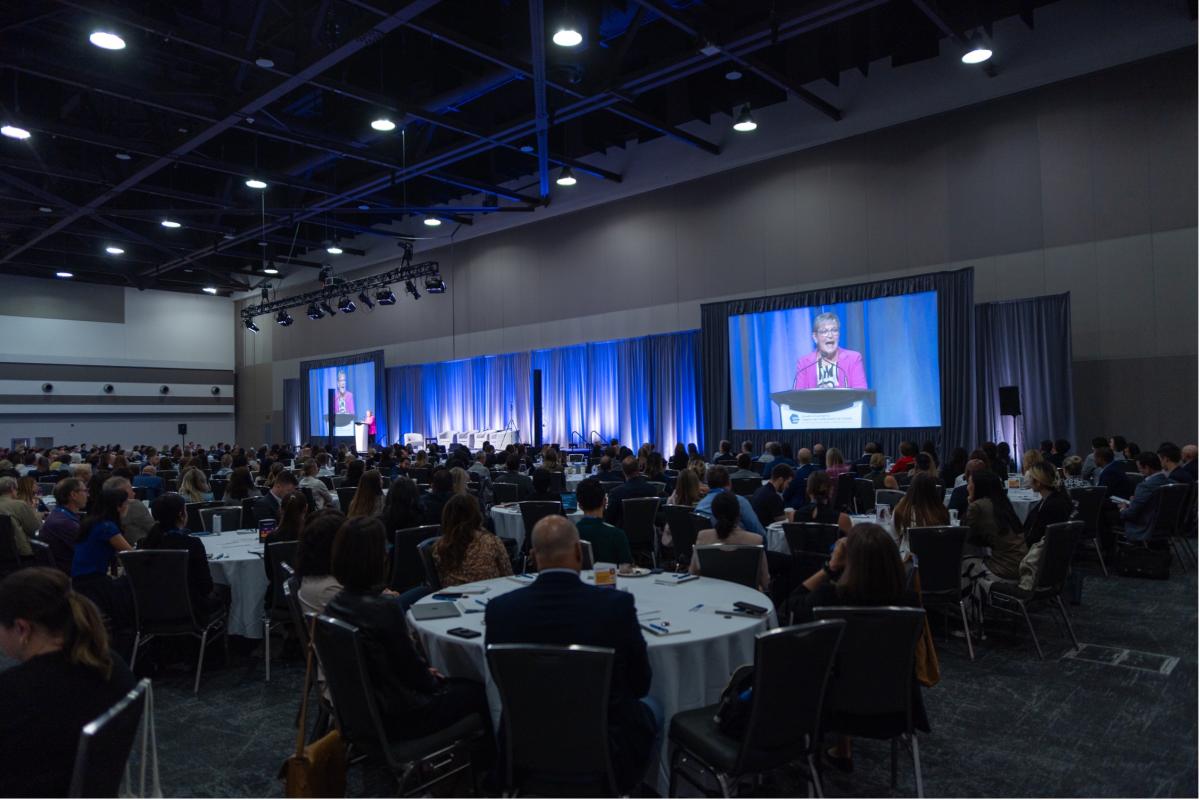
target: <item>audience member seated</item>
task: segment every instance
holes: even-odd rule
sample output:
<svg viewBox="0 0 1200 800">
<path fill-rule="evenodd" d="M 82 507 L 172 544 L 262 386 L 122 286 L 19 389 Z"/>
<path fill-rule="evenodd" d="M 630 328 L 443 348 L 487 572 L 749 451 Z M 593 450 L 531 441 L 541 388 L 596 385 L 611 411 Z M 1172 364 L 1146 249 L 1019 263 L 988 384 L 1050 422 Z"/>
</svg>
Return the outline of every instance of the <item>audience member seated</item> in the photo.
<svg viewBox="0 0 1200 800">
<path fill-rule="evenodd" d="M 755 512 L 750 502 L 747 498 L 733 494 L 728 474 L 724 467 L 714 466 L 709 469 L 706 483 L 710 489 L 695 507 L 695 513 L 707 516 L 715 521 L 711 508 L 715 498 L 723 494 L 730 494 L 740 506 L 740 524 L 745 530 L 765 536 L 765 528 L 761 525 Z"/>
<path fill-rule="evenodd" d="M 665 484 L 665 495 L 670 495 L 674 490 L 676 478 L 665 473 L 666 467 L 664 459 L 661 453 L 654 451 L 647 454 L 644 474 L 647 480 L 651 482 Z"/>
<path fill-rule="evenodd" d="M 602 482 L 624 482 L 624 475 L 619 466 L 619 462 L 615 462 L 613 458 L 608 455 L 604 455 L 601 459 L 598 466 L 596 477 Z"/>
<path fill-rule="evenodd" d="M 790 467 L 795 468 L 799 466 L 797 462 L 789 456 L 782 443 L 776 442 L 772 442 L 767 445 L 768 453 L 772 456 L 771 460 L 764 463 L 759 477 L 765 479 L 769 476 L 774 465 L 781 464 L 785 464 Z"/>
<path fill-rule="evenodd" d="M 343 481 L 340 488 L 356 488 L 366 469 L 365 462 L 358 459 L 353 459 L 347 464 L 346 471 Z M 424 463 L 420 463 L 414 466 L 424 467 L 429 465 Z M 424 455 L 422 450 L 422 456 Z"/>
<path fill-rule="evenodd" d="M 605 494 L 601 482 L 593 477 L 580 482 L 576 489 L 576 497 L 579 511 L 585 515 L 576 524 L 580 539 L 590 542 L 592 547 L 593 561 L 598 562 L 620 564 L 634 563 L 627 536 L 624 531 L 604 521 Z"/>
<path fill-rule="evenodd" d="M 1021 467 L 1022 472 L 1026 471 L 1035 464 L 1047 461 L 1042 450 L 1036 449 L 1028 449 L 1023 455 Z M 1003 478 L 1007 476 L 999 476 Z"/>
<path fill-rule="evenodd" d="M 1189 484 L 1195 483 L 1196 479 L 1192 472 L 1182 465 L 1182 453 L 1180 448 L 1172 443 L 1166 442 L 1158 447 L 1157 454 L 1162 466 L 1162 471 L 1172 482 Z"/>
<path fill-rule="evenodd" d="M 203 620 L 210 614 L 223 608 L 229 603 L 230 589 L 227 584 L 214 584 L 204 546 L 186 527 L 187 517 L 186 504 L 182 494 L 169 493 L 161 496 L 152 503 L 152 515 L 156 523 L 153 529 L 138 545 L 139 549 L 172 550 L 182 550 L 188 552 L 187 580 L 190 599 L 197 619 Z"/>
<path fill-rule="evenodd" d="M 178 493 L 188 502 L 209 502 L 213 500 L 213 496 L 207 480 L 200 469 L 192 467 L 184 472 L 180 480 Z"/>
<path fill-rule="evenodd" d="M 733 452 L 733 446 L 731 441 L 727 440 L 721 440 L 719 444 L 718 449 L 712 456 L 712 463 L 726 465 L 737 460 Z"/>
<path fill-rule="evenodd" d="M 521 458 L 514 452 L 507 456 L 505 463 L 505 470 L 494 478 L 493 484 L 514 484 L 518 486 L 519 496 L 524 497 L 533 492 L 533 485 L 530 476 L 520 474 Z"/>
<path fill-rule="evenodd" d="M 1123 504 L 1120 510 L 1120 519 L 1124 527 L 1124 536 L 1128 541 L 1140 542 L 1148 540 L 1153 534 L 1155 504 L 1153 500 L 1156 489 L 1173 482 L 1162 470 L 1162 465 L 1156 453 L 1145 451 L 1139 453 L 1136 458 L 1139 473 L 1145 477 L 1139 482 L 1127 504 Z"/>
<path fill-rule="evenodd" d="M 266 543 L 283 542 L 294 542 L 300 539 L 309 509 L 306 496 L 298 491 L 293 491 L 284 497 L 281 502 L 276 527 L 266 538 Z"/>
<path fill-rule="evenodd" d="M 299 470 L 302 476 L 299 480 L 298 486 L 302 489 L 307 489 L 312 493 L 314 508 L 318 510 L 328 508 L 339 509 L 339 501 L 337 497 L 318 476 L 317 462 L 312 459 L 306 459 L 301 464 Z"/>
<path fill-rule="evenodd" d="M 1197 445 L 1193 444 L 1189 444 L 1181 447 L 1181 466 L 1191 474 L 1191 482 L 1197 482 Z"/>
<path fill-rule="evenodd" d="M 826 458 L 826 466 L 825 470 L 829 477 L 835 481 L 841 475 L 853 471 L 852 467 L 845 463 L 842 453 L 838 448 L 831 448 L 827 451 Z"/>
<path fill-rule="evenodd" d="M 806 448 L 801 448 L 798 452 L 798 466 L 794 468 L 793 480 L 789 485 L 783 496 L 785 506 L 793 508 L 803 504 L 805 500 L 805 490 L 809 476 L 819 468 L 813 463 L 812 452 Z"/>
<path fill-rule="evenodd" d="M 810 474 L 805 489 L 804 502 L 794 509 L 792 522 L 811 522 L 838 525 L 843 531 L 847 531 L 852 527 L 852 522 L 847 514 L 841 512 L 833 505 L 836 495 L 836 485 L 822 469 Z"/>
<path fill-rule="evenodd" d="M 45 567 L 20 570 L 0 582 L 0 651 L 20 663 L 0 673 L 0 773 L 5 797 L 67 797 L 81 730 L 88 723 L 100 716 L 135 686 L 135 679 L 125 663 L 110 650 L 105 626 L 94 604 L 72 590 L 65 574 Z"/>
<path fill-rule="evenodd" d="M 1101 436 L 1095 437 L 1091 440 L 1092 449 L 1083 461 L 1080 476 L 1084 479 L 1094 483 L 1094 477 L 1097 471 L 1097 466 L 1095 462 L 1095 452 L 1101 448 L 1108 447 L 1109 443 L 1107 438 Z M 1064 458 L 1064 467 L 1066 462 Z"/>
<path fill-rule="evenodd" d="M 761 472 L 752 470 L 752 460 L 750 454 L 746 453 L 740 453 L 736 458 L 735 464 L 737 469 L 730 473 L 730 481 L 745 479 L 762 479 Z"/>
<path fill-rule="evenodd" d="M 366 516 L 371 517 L 377 516 L 383 508 L 384 498 L 382 490 L 382 477 L 378 470 L 371 469 L 363 472 L 355 488 L 356 490 L 346 514 L 349 519 Z M 441 484 L 448 496 L 451 486 L 449 475 L 442 470 L 445 474 Z M 440 516 L 440 506 L 438 510 Z"/>
<path fill-rule="evenodd" d="M 865 466 L 870 464 L 872 455 L 880 452 L 878 443 L 871 441 L 865 443 L 862 454 L 853 462 L 855 466 L 861 465 Z"/>
<path fill-rule="evenodd" d="M 672 455 L 668 462 L 669 467 L 674 470 L 679 471 L 686 469 L 689 462 L 687 453 L 682 443 L 677 443 L 675 447 Z"/>
<path fill-rule="evenodd" d="M 43 519 L 48 510 L 39 495 L 37 481 L 29 475 L 17 480 L 16 496 L 33 510 L 39 521 Z"/>
<path fill-rule="evenodd" d="M 491 473 L 486 464 L 488 456 L 487 451 L 481 450 L 476 456 L 474 462 L 468 467 L 468 472 L 478 477 L 481 482 L 491 480 Z"/>
<path fill-rule="evenodd" d="M 756 490 L 750 499 L 751 505 L 759 521 L 764 528 L 772 523 L 786 520 L 783 494 L 792 481 L 794 474 L 792 468 L 785 464 L 776 464 L 771 470 L 770 479 Z"/>
<path fill-rule="evenodd" d="M 908 530 L 913 527 L 923 527 L 944 526 L 949 524 L 949 513 L 942 496 L 938 492 L 936 479 L 928 473 L 918 473 L 913 478 L 904 497 L 894 506 L 893 523 L 897 545 L 903 559 L 907 560 L 910 550 Z"/>
<path fill-rule="evenodd" d="M 397 531 L 420 526 L 423 518 L 419 501 L 419 490 L 415 482 L 408 478 L 402 476 L 393 481 L 386 497 L 383 511 L 380 516 L 390 536 Z"/>
<path fill-rule="evenodd" d="M 295 570 L 301 582 L 297 596 L 304 613 L 324 613 L 327 604 L 343 587 L 332 574 L 332 552 L 335 535 L 347 518 L 339 511 L 328 508 L 316 512 L 308 519 L 302 529 L 298 540 Z"/>
<path fill-rule="evenodd" d="M 152 501 L 159 495 L 165 491 L 165 483 L 162 478 L 158 477 L 156 468 L 151 465 L 147 465 L 141 468 L 140 474 L 132 480 L 132 484 L 135 488 L 139 488 L 144 490 L 146 500 Z"/>
<path fill-rule="evenodd" d="M 897 484 L 894 478 L 886 473 L 886 456 L 880 452 L 875 452 L 870 457 L 868 464 L 869 470 L 863 479 L 870 480 L 873 486 L 876 491 L 887 488 L 897 488 Z"/>
<path fill-rule="evenodd" d="M 139 500 L 129 479 L 114 471 L 114 475 L 101 483 L 101 491 L 90 497 L 98 497 L 103 490 L 116 489 L 125 492 L 129 501 L 122 522 L 122 528 L 125 538 L 131 545 L 135 545 L 148 534 L 153 527 L 154 523 L 147 504 Z"/>
<path fill-rule="evenodd" d="M 116 553 L 133 549 L 122 533 L 122 519 L 131 501 L 127 492 L 119 488 L 105 488 L 98 499 L 96 510 L 81 521 L 79 537 L 74 550 L 71 571 L 73 587 L 96 603 L 99 608 L 113 620 L 114 626 L 125 629 L 132 621 L 131 596 L 124 578 L 114 587 L 107 574 Z"/>
<path fill-rule="evenodd" d="M 348 519 L 337 532 L 333 548 L 332 563 L 333 577 L 344 587 L 326 606 L 325 613 L 358 628 L 366 670 L 370 677 L 382 723 L 390 738 L 413 739 L 433 734 L 471 714 L 478 713 L 486 722 L 490 717 L 484 686 L 478 682 L 445 677 L 429 666 L 415 648 L 405 620 L 405 612 L 392 592 L 385 591 L 387 576 L 386 531 L 378 518 L 364 516 Z"/>
<path fill-rule="evenodd" d="M 1021 522 L 1008 499 L 1004 483 L 991 471 L 984 469 L 972 473 L 967 483 L 969 504 L 963 523 L 969 528 L 966 541 L 971 545 L 991 548 L 991 555 L 987 557 L 977 556 L 965 557 L 963 563 L 965 585 L 970 585 L 978 612 L 986 601 L 992 583 L 998 580 L 1018 581 L 1021 562 L 1028 552 Z"/>
<path fill-rule="evenodd" d="M 233 469 L 228 481 L 223 499 L 227 503 L 239 503 L 246 498 L 257 497 L 261 494 L 255 485 L 248 466 L 241 466 Z"/>
<path fill-rule="evenodd" d="M 61 481 L 55 486 L 54 495 L 57 507 L 45 519 L 37 536 L 49 546 L 55 566 L 66 574 L 70 574 L 75 546 L 79 536 L 80 523 L 88 501 L 88 487 L 83 481 L 72 477 Z"/>
<path fill-rule="evenodd" d="M 1069 490 L 1075 488 L 1085 488 L 1093 485 L 1091 481 L 1082 477 L 1083 461 L 1078 455 L 1071 455 L 1064 459 L 1063 466 L 1063 471 L 1065 475 L 1063 482 L 1063 488 Z"/>
<path fill-rule="evenodd" d="M 561 502 L 561 493 L 551 490 L 552 473 L 543 466 L 534 470 L 532 477 L 533 492 L 523 499 L 532 501 Z"/>
<path fill-rule="evenodd" d="M 483 529 L 483 522 L 478 503 L 472 495 L 453 495 L 444 505 L 441 521 L 442 536 L 431 550 L 441 584 L 446 588 L 512 575 L 511 561 L 503 544 L 495 534 Z"/>
<path fill-rule="evenodd" d="M 889 474 L 894 476 L 905 473 L 912 469 L 915 463 L 915 459 L 918 451 L 916 445 L 911 442 L 903 441 L 899 445 L 900 457 L 894 462 Z"/>
<path fill-rule="evenodd" d="M 605 522 L 616 527 L 623 527 L 623 501 L 626 499 L 658 497 L 658 491 L 640 472 L 637 460 L 632 457 L 626 457 L 621 463 L 624 482 L 610 491 L 604 517 Z"/>
<path fill-rule="evenodd" d="M 454 494 L 453 478 L 448 470 L 442 469 L 436 469 L 432 474 L 430 480 L 430 491 L 419 498 L 422 525 L 436 525 L 441 523 L 443 510 L 446 504 Z M 367 479 L 364 475 L 364 483 L 360 485 L 360 492 Z M 352 507 L 350 517 L 356 516 Z"/>
<path fill-rule="evenodd" d="M 770 577 L 765 547 L 765 539 L 763 535 L 747 531 L 740 525 L 741 509 L 736 496 L 726 492 L 716 496 L 711 505 L 712 515 L 714 519 L 714 528 L 703 529 L 697 533 L 696 547 L 715 544 L 728 545 L 764 545 L 760 565 L 757 590 L 765 593 L 769 590 Z M 692 574 L 700 574 L 700 566 L 698 554 L 693 549 L 693 556 L 689 569 Z"/>
<path fill-rule="evenodd" d="M 28 503 L 17 497 L 17 479 L 6 477 L 0 479 L 0 515 L 9 517 L 11 521 L 17 553 L 23 559 L 33 556 L 29 539 L 34 536 L 41 526 L 41 520 L 36 512 Z"/>
<path fill-rule="evenodd" d="M 293 472 L 285 469 L 277 475 L 269 490 L 252 504 L 251 508 L 253 520 L 257 524 L 266 519 L 273 519 L 278 521 L 281 517 L 281 505 L 284 498 L 289 494 L 298 490 L 298 483 Z"/>
<path fill-rule="evenodd" d="M 578 531 L 564 516 L 550 516 L 538 521 L 532 532 L 532 552 L 541 570 L 533 584 L 493 598 L 485 609 L 486 644 L 514 643 L 556 645 L 585 645 L 612 648 L 616 651 L 611 678 L 608 718 L 610 755 L 619 791 L 630 795 L 645 774 L 661 722 L 661 710 L 652 707 L 647 697 L 651 682 L 651 669 L 631 594 L 587 585 L 579 577 L 582 559 Z"/>
<path fill-rule="evenodd" d="M 1035 465 L 1026 471 L 1024 478 L 1027 485 L 1040 496 L 1040 500 L 1031 507 L 1024 524 L 1024 534 L 1027 547 L 1031 547 L 1043 538 L 1048 525 L 1069 521 L 1075 513 L 1075 504 L 1050 465 L 1043 463 Z"/>
<path fill-rule="evenodd" d="M 1095 482 L 1097 486 L 1104 486 L 1108 488 L 1109 496 L 1128 499 L 1130 495 L 1130 485 L 1126 472 L 1121 463 L 1116 463 L 1114 451 L 1106 447 L 1097 449 L 1094 455 L 1097 470 Z"/>
</svg>

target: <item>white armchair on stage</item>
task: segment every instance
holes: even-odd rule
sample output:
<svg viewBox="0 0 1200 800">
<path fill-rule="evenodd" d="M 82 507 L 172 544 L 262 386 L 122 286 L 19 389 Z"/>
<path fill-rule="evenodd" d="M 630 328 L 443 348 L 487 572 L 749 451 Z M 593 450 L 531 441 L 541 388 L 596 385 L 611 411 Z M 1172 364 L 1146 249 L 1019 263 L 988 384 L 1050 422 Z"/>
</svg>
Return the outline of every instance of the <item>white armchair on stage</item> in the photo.
<svg viewBox="0 0 1200 800">
<path fill-rule="evenodd" d="M 440 448 L 447 448 L 454 443 L 454 437 L 455 435 L 453 431 L 443 431 L 437 435 L 437 442 Z"/>
<path fill-rule="evenodd" d="M 458 431 L 454 433 L 454 439 L 456 444 L 465 446 L 469 448 L 471 447 L 472 437 L 473 432 L 463 430 L 465 431 Z"/>
<path fill-rule="evenodd" d="M 780 428 L 786 430 L 809 429 L 855 429 L 864 427 L 864 403 L 872 406 L 876 403 L 874 390 L 842 388 L 789 390 L 772 393 L 771 398 L 780 408 Z"/>
<path fill-rule="evenodd" d="M 407 447 L 415 447 L 419 449 L 423 448 L 425 443 L 425 439 L 423 435 L 418 433 L 405 433 L 403 439 L 403 444 Z"/>
</svg>

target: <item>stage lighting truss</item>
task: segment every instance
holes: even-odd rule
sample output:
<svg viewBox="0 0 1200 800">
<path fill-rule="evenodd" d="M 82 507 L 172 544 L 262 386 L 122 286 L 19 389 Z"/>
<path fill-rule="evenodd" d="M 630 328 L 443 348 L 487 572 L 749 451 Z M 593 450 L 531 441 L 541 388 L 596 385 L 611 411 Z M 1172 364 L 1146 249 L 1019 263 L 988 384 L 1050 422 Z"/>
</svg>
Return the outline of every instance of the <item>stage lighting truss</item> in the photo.
<svg viewBox="0 0 1200 800">
<path fill-rule="evenodd" d="M 436 292 L 445 285 L 440 276 L 439 264 L 436 260 L 414 264 L 405 263 L 400 267 L 386 272 L 360 279 L 332 282 L 318 290 L 245 307 L 240 314 L 244 325 L 260 315 L 270 315 L 278 321 L 281 313 L 294 308 L 308 309 L 308 316 L 315 320 L 331 314 L 345 304 L 341 302 L 357 295 L 359 299 L 371 297 L 371 293 L 378 291 L 374 296 L 380 305 L 392 304 L 380 299 L 381 295 L 390 294 L 390 285 L 412 286 L 415 290 L 415 281 L 421 278 L 428 291 Z M 342 313 L 348 313 L 347 308 L 341 307 Z M 372 306 L 367 300 L 363 305 Z"/>
</svg>

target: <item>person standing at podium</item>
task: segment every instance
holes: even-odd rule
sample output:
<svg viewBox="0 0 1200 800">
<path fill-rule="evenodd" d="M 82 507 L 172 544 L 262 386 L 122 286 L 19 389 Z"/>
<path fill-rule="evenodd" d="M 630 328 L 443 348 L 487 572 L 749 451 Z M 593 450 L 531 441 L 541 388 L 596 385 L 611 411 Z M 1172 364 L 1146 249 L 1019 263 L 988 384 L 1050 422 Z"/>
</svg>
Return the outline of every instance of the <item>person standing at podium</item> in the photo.
<svg viewBox="0 0 1200 800">
<path fill-rule="evenodd" d="M 863 357 L 861 353 L 840 347 L 840 320 L 836 314 L 827 312 L 818 315 L 813 319 L 812 336 L 815 348 L 811 353 L 799 359 L 793 390 L 840 388 L 867 389 Z"/>
</svg>

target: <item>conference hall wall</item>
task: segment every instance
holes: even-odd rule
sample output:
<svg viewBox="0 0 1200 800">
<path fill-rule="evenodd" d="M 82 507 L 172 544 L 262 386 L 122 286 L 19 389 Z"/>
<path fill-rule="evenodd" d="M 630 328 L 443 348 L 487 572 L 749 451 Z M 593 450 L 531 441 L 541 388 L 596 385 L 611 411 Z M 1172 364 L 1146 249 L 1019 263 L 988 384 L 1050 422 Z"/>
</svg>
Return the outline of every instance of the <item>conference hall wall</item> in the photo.
<svg viewBox="0 0 1200 800">
<path fill-rule="evenodd" d="M 974 304 L 1070 292 L 1076 431 L 1061 432 L 1076 442 L 1115 427 L 1141 443 L 1196 438 L 1197 311 L 1196 48 L 1191 48 L 863 135 L 424 252 L 420 257 L 440 260 L 449 293 L 316 323 L 302 318 L 285 330 L 268 324 L 257 337 L 238 330 L 239 438 L 254 442 L 282 424 L 283 379 L 297 376 L 301 360 L 382 348 L 388 368 L 699 328 L 702 303 L 794 292 L 974 267 Z M 627 171 L 662 170 L 662 164 L 632 161 Z"/>
<path fill-rule="evenodd" d="M 235 396 L 233 306 L 223 298 L 4 276 L 0 280 L 0 445 L 8 447 L 15 438 L 54 444 L 117 443 L 127 446 L 140 443 L 179 443 L 178 424 L 188 424 L 187 439 L 206 443 L 233 439 Z M 43 392 L 44 383 L 54 387 Z"/>
</svg>

